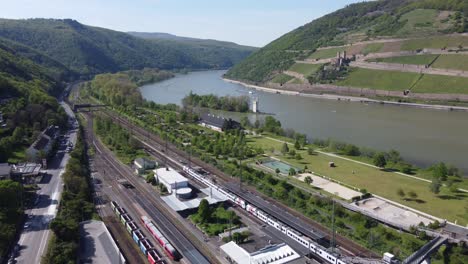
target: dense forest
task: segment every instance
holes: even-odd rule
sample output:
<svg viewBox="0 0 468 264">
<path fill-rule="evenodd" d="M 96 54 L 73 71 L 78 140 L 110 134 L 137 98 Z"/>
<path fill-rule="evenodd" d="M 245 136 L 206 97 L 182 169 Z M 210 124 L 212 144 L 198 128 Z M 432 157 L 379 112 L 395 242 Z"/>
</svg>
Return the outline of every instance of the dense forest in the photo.
<svg viewBox="0 0 468 264">
<path fill-rule="evenodd" d="M 168 69 L 200 69 L 223 68 L 231 66 L 242 58 L 248 55 L 251 51 L 242 46 L 224 46 L 220 48 L 213 45 L 198 46 L 188 43 L 177 43 L 161 41 L 154 41 L 132 36 L 126 33 L 96 27 L 86 26 L 74 20 L 68 19 L 59 20 L 53 19 L 36 19 L 18 20 L 0 19 L 0 37 L 23 44 L 44 54 L 64 65 L 73 72 L 88 76 L 100 73 L 136 69 L 141 69 L 145 67 Z M 202 48 L 205 55 L 199 55 Z"/>
<path fill-rule="evenodd" d="M 215 40 L 190 38 L 186 37 L 181 37 L 169 34 L 159 33 L 129 32 L 130 35 L 150 40 L 159 45 L 174 47 L 190 54 L 199 60 L 204 61 L 218 68 L 228 68 L 241 61 L 257 49 L 249 46 L 244 46 L 229 42 Z"/>
<path fill-rule="evenodd" d="M 229 111 L 236 112 L 249 112 L 249 96 L 222 96 L 220 97 L 212 94 L 206 95 L 199 95 L 191 92 L 183 98 L 182 103 L 185 106 L 189 106 L 204 107 L 219 110 Z"/>
<path fill-rule="evenodd" d="M 0 162 L 14 162 L 24 158 L 19 152 L 31 144 L 36 138 L 39 133 L 49 125 L 62 125 L 66 124 L 66 115 L 64 111 L 59 105 L 56 99 L 48 94 L 58 93 L 61 90 L 62 86 L 48 74 L 47 70 L 26 58 L 18 56 L 15 51 L 0 45 L 0 112 L 2 112 L 5 126 L 0 129 Z"/>
<path fill-rule="evenodd" d="M 419 1 L 405 0 L 381 0 L 379 1 L 371 1 L 353 4 L 317 19 L 282 36 L 248 57 L 240 63 L 234 66 L 225 76 L 229 78 L 254 82 L 262 82 L 268 80 L 274 73 L 288 69 L 294 62 L 294 60 L 308 55 L 307 51 L 311 52 L 322 46 L 345 45 L 345 37 L 347 32 L 365 32 L 368 37 L 385 36 L 391 36 L 404 26 L 406 21 L 400 21 L 401 15 L 418 8 L 424 8 L 459 11 L 464 14 L 464 22 L 450 28 L 440 34 L 468 32 L 468 2 L 463 0 L 423 0 Z"/>
</svg>

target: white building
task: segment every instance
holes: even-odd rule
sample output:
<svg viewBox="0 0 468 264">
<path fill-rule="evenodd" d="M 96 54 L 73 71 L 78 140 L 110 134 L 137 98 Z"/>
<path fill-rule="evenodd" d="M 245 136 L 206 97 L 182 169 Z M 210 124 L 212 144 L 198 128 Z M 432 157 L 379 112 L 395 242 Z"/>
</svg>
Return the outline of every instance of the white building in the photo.
<svg viewBox="0 0 468 264">
<path fill-rule="evenodd" d="M 247 251 L 235 243 L 232 241 L 227 243 L 220 247 L 226 256 L 227 259 L 231 261 L 231 263 L 244 264 L 281 264 L 289 262 L 296 259 L 300 257 L 300 255 L 294 251 L 291 247 L 284 243 L 279 244 L 275 245 L 271 245 L 252 253 L 247 252 Z"/>
<path fill-rule="evenodd" d="M 172 191 L 179 188 L 183 188 L 188 187 L 188 180 L 176 171 L 173 169 L 168 167 L 168 168 L 162 167 L 164 168 L 159 168 L 154 170 L 154 176 L 156 180 L 158 183 L 162 183 L 167 189 L 169 193 L 172 193 Z"/>
</svg>

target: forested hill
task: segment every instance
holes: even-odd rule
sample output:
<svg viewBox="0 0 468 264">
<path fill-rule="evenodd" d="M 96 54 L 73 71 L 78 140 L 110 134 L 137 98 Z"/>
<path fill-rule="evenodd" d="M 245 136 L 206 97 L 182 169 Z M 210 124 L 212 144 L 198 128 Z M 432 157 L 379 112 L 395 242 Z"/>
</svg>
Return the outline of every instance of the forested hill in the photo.
<svg viewBox="0 0 468 264">
<path fill-rule="evenodd" d="M 257 50 L 257 48 L 248 46 L 239 45 L 232 42 L 221 41 L 209 39 L 200 39 L 187 37 L 183 37 L 165 33 L 132 32 L 127 32 L 130 34 L 137 37 L 149 40 L 157 44 L 176 48 L 182 50 L 196 58 L 206 63 L 218 66 L 224 68 L 230 67 L 244 59 L 253 52 Z"/>
<path fill-rule="evenodd" d="M 447 34 L 468 32 L 468 0 L 379 0 L 353 4 L 317 19 L 282 36 L 256 52 L 231 69 L 227 74 L 227 78 L 257 82 L 263 82 L 269 80 L 275 73 L 288 69 L 297 60 L 301 60 L 308 57 L 316 49 L 320 47 L 341 45 L 379 38 L 392 38 L 423 37 Z M 419 17 L 409 17 L 404 15 L 417 9 L 421 9 L 447 12 L 449 16 L 445 19 L 440 20 L 435 17 L 433 22 L 418 24 Z M 428 35 L 426 28 L 435 28 Z M 411 28 L 409 24 L 416 27 Z"/>
<path fill-rule="evenodd" d="M 132 69 L 140 69 L 145 67 L 167 69 L 199 69 L 229 67 L 235 60 L 226 59 L 225 55 L 220 52 L 208 58 L 201 57 L 193 51 L 182 46 L 174 45 L 152 41 L 132 36 L 129 34 L 112 30 L 84 25 L 74 20 L 68 19 L 32 19 L 20 20 L 0 19 L 0 37 L 19 43 L 46 55 L 64 65 L 70 70 L 82 75 L 92 75 L 105 72 L 113 72 Z M 250 53 L 245 53 L 244 49 L 239 49 L 240 57 L 246 56 Z M 237 52 L 231 49 L 232 53 Z"/>
</svg>

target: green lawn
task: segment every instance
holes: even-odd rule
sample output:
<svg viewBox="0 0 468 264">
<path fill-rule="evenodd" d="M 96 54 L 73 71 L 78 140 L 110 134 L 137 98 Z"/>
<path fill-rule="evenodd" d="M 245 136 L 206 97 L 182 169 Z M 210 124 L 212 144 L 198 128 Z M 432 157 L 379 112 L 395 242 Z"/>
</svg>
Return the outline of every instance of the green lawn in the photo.
<svg viewBox="0 0 468 264">
<path fill-rule="evenodd" d="M 380 51 L 384 45 L 384 43 L 372 43 L 367 45 L 366 45 L 362 51 L 361 52 L 361 53 L 366 55 L 372 53 L 376 53 Z"/>
<path fill-rule="evenodd" d="M 445 55 L 440 55 L 438 59 L 436 60 L 432 66 L 432 67 L 436 68 L 451 69 L 459 70 L 468 71 L 468 55 L 464 54 L 443 54 Z"/>
<path fill-rule="evenodd" d="M 468 94 L 468 78 L 438 75 L 424 75 L 420 81 L 413 87 L 412 92 L 423 93 L 438 93 L 461 94 Z"/>
<path fill-rule="evenodd" d="M 291 71 L 303 74 L 305 77 L 309 76 L 314 73 L 318 71 L 323 64 L 312 64 L 300 63 L 296 63 L 290 67 L 289 70 L 290 71 Z"/>
<path fill-rule="evenodd" d="M 310 57 L 309 55 L 309 59 L 326 59 L 336 57 L 337 53 L 337 52 L 341 52 L 345 50 L 347 48 L 343 47 L 335 47 L 337 48 L 332 48 L 319 50 L 315 51 Z"/>
<path fill-rule="evenodd" d="M 436 36 L 438 37 L 424 38 L 414 39 L 402 41 L 401 50 L 414 50 L 426 48 L 441 49 L 445 47 L 457 47 L 461 45 L 465 47 L 468 46 L 468 36 Z"/>
<path fill-rule="evenodd" d="M 375 70 L 359 68 L 354 68 L 353 70 L 346 79 L 337 82 L 337 85 L 364 88 L 383 90 L 398 91 L 402 91 L 411 87 L 419 78 L 420 74 L 416 73 L 410 73 L 394 71 Z"/>
<path fill-rule="evenodd" d="M 459 224 L 468 224 L 468 216 L 465 209 L 467 201 L 468 194 L 460 193 L 451 193 L 447 188 L 443 187 L 439 196 L 429 192 L 429 183 L 424 182 L 389 172 L 384 171 L 349 161 L 320 154 L 314 155 L 308 155 L 305 150 L 299 151 L 304 159 L 300 161 L 280 155 L 273 155 L 276 157 L 283 160 L 292 165 L 301 168 L 307 165 L 310 170 L 316 173 L 330 177 L 346 184 L 360 188 L 364 188 L 373 193 L 411 207 L 451 221 L 457 220 Z M 263 147 L 267 154 L 271 156 L 270 149 L 273 146 L 277 152 L 281 149 L 282 143 L 263 137 L 250 137 L 248 143 Z M 400 198 L 397 194 L 398 188 L 402 188 L 406 192 L 413 191 L 417 193 L 419 202 L 413 201 L 406 201 Z M 334 161 L 337 167 L 331 169 L 327 164 Z"/>
<path fill-rule="evenodd" d="M 297 78 L 293 78 L 295 79 L 290 83 L 297 84 L 303 84 L 303 81 Z"/>
<path fill-rule="evenodd" d="M 285 83 L 294 78 L 294 77 L 284 74 L 281 73 L 281 74 L 276 75 L 271 81 L 271 82 L 276 83 L 281 83 L 281 84 Z"/>
<path fill-rule="evenodd" d="M 370 61 L 380 62 L 389 63 L 403 64 L 422 65 L 428 65 L 436 59 L 438 55 L 434 55 L 430 54 L 432 55 L 423 55 L 403 56 L 384 58 L 379 58 L 371 60 Z"/>
</svg>

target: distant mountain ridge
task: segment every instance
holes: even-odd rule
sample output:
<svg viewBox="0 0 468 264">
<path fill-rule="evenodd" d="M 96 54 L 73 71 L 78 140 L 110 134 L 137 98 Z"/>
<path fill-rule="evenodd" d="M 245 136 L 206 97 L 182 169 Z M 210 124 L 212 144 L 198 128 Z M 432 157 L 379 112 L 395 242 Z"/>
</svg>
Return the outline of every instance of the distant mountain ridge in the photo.
<svg viewBox="0 0 468 264">
<path fill-rule="evenodd" d="M 194 47 L 186 43 L 175 46 L 173 42 L 155 41 L 136 37 L 126 33 L 97 27 L 88 26 L 71 19 L 24 19 L 20 20 L 0 19 L 0 37 L 21 45 L 44 55 L 63 65 L 70 71 L 80 75 L 92 75 L 105 72 L 113 72 L 132 69 L 140 69 L 146 67 L 165 69 L 209 69 L 228 68 L 249 54 L 254 50 L 239 46 L 233 46 L 221 48 L 217 47 L 210 50 L 210 46 L 203 47 L 211 56 L 205 56 L 195 53 L 200 47 Z"/>
</svg>

